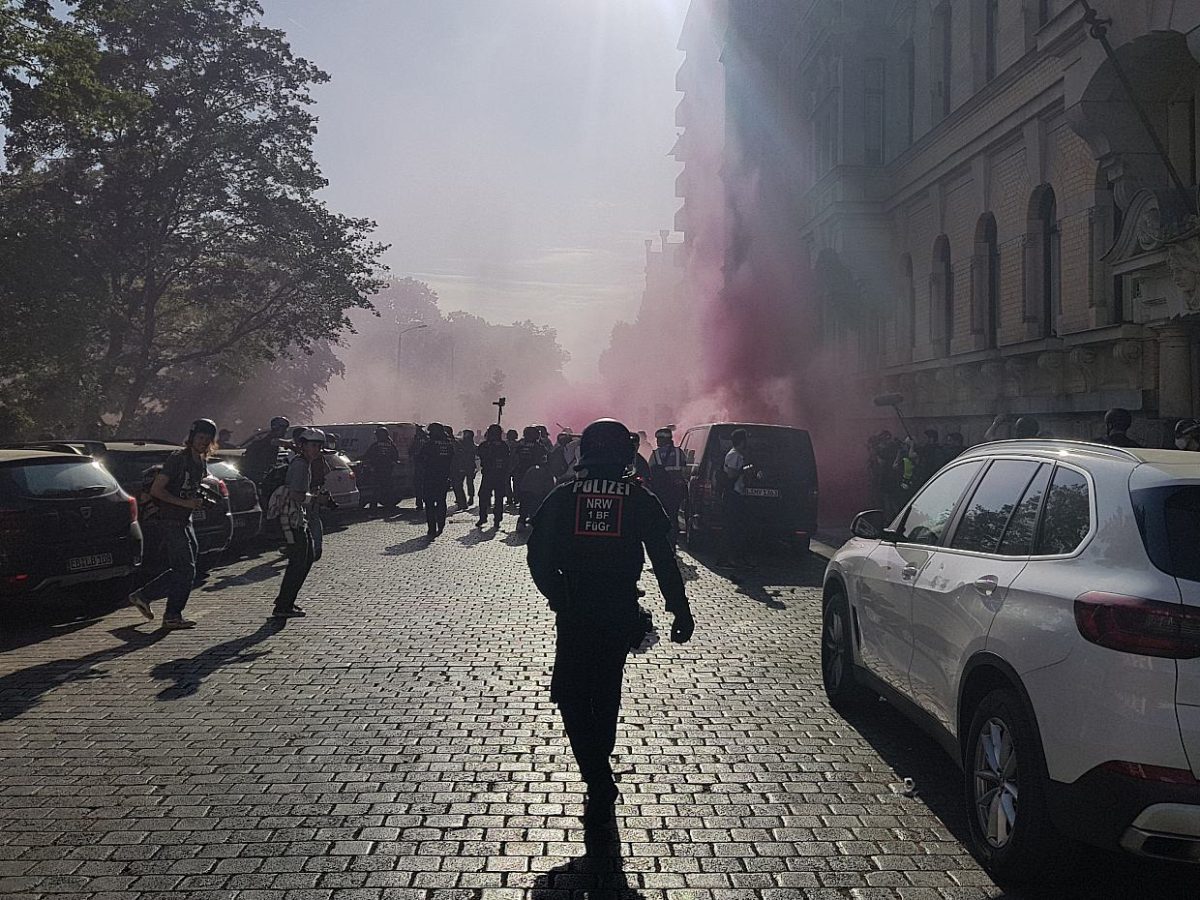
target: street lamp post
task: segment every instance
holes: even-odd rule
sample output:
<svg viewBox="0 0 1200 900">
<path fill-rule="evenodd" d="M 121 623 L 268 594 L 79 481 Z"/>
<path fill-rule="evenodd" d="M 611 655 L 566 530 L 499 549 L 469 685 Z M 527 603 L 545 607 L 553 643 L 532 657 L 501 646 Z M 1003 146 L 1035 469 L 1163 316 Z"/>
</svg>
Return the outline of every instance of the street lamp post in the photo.
<svg viewBox="0 0 1200 900">
<path fill-rule="evenodd" d="M 397 378 L 401 371 L 402 338 L 405 333 L 415 330 L 427 328 L 429 326 L 421 322 L 405 328 L 400 329 L 397 336 L 396 369 Z"/>
</svg>

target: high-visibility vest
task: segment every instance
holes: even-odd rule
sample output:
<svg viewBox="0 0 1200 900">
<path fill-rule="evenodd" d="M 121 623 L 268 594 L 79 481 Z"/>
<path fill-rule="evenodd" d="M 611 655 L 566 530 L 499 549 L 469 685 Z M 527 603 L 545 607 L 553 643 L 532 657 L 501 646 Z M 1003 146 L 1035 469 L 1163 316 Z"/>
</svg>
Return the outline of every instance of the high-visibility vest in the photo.
<svg viewBox="0 0 1200 900">
<path fill-rule="evenodd" d="M 673 447 L 665 452 L 670 455 L 664 455 L 664 450 L 660 447 L 651 452 L 650 463 L 651 467 L 658 466 L 668 472 L 677 473 L 682 472 L 687 466 L 683 451 L 678 447 Z"/>
</svg>

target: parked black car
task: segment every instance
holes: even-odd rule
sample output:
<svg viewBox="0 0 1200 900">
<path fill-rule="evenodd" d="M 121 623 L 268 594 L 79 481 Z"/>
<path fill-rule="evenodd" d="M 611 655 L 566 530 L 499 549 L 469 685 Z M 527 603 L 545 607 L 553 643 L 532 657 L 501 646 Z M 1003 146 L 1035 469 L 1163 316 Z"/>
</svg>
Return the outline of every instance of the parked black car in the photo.
<svg viewBox="0 0 1200 900">
<path fill-rule="evenodd" d="M 141 562 L 143 545 L 136 500 L 122 489 L 113 476 L 91 458 L 75 453 L 9 449 L 0 451 L 0 596 L 14 596 L 50 587 L 102 582 L 116 591 L 124 591 L 127 578 Z"/>
<path fill-rule="evenodd" d="M 257 487 L 253 481 L 241 473 L 233 460 L 217 458 L 209 461 L 208 466 L 211 475 L 223 481 L 227 488 L 233 524 L 232 545 L 243 545 L 251 541 L 261 533 L 263 526 L 263 510 L 260 504 Z"/>
<path fill-rule="evenodd" d="M 150 467 L 163 464 L 169 455 L 183 445 L 135 440 L 131 441 L 91 442 L 72 442 L 103 464 L 126 491 L 135 495 L 141 489 L 143 474 Z M 230 545 L 234 530 L 228 488 L 222 479 L 211 474 L 204 483 L 218 495 L 217 505 L 193 512 L 192 519 L 201 555 L 218 554 Z"/>
<path fill-rule="evenodd" d="M 680 525 L 691 549 L 725 527 L 722 491 L 727 488 L 721 473 L 726 455 L 732 446 L 731 434 L 739 428 L 746 429 L 748 440 L 746 457 L 760 469 L 763 476 L 745 487 L 758 537 L 765 540 L 784 540 L 806 554 L 817 527 L 818 491 L 817 466 L 809 433 L 802 429 L 776 425 L 729 423 L 713 423 L 688 429 L 680 443 L 689 460 L 688 494 L 680 509 Z"/>
</svg>

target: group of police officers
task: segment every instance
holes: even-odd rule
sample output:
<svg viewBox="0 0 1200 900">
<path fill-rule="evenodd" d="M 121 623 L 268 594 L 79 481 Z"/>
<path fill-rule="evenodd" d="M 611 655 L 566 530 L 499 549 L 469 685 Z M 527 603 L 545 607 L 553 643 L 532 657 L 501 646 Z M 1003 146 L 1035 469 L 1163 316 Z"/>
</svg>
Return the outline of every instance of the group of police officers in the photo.
<svg viewBox="0 0 1200 900">
<path fill-rule="evenodd" d="M 528 426 L 520 438 L 492 424 L 477 446 L 469 430 L 456 439 L 449 427 L 435 422 L 420 430 L 411 448 L 418 504 L 425 510 L 429 539 L 439 537 L 445 525 L 447 492 L 454 490 L 460 508 L 467 508 L 473 496 L 476 461 L 481 472 L 477 527 L 500 526 L 508 498 L 516 498 L 519 531 L 532 524 L 526 558 L 534 582 L 556 616 L 556 645 L 551 690 L 587 791 L 583 819 L 590 827 L 610 823 L 619 793 L 611 762 L 616 737 L 624 667 L 629 651 L 641 645 L 653 626 L 652 615 L 640 607 L 638 582 L 647 556 L 672 618 L 670 640 L 685 644 L 695 627 L 674 549 L 677 511 L 684 495 L 686 459 L 667 427 L 656 432 L 657 447 L 646 458 L 639 453 L 639 436 L 614 419 L 600 419 L 575 436 L 565 429 L 552 445 L 543 426 Z M 282 450 L 292 450 L 282 482 L 262 498 L 270 519 L 278 519 L 286 542 L 287 566 L 272 615 L 277 620 L 304 616 L 295 599 L 320 551 L 319 485 L 324 473 L 321 452 L 328 437 L 316 428 L 296 429 L 288 441 L 289 420 L 276 416 L 269 431 L 247 441 L 242 471 L 262 486 L 282 464 Z M 165 511 L 165 594 L 169 595 L 165 627 L 193 627 L 182 615 L 195 569 L 196 545 L 189 518 L 201 504 L 191 493 L 207 472 L 205 462 L 215 445 L 217 426 L 203 418 L 193 423 L 186 445 L 170 460 L 149 492 Z M 385 508 L 393 498 L 384 492 L 400 454 L 387 428 L 380 426 L 363 459 L 364 470 L 378 491 L 371 496 Z M 130 595 L 130 603 L 150 619 L 151 584 Z"/>
</svg>

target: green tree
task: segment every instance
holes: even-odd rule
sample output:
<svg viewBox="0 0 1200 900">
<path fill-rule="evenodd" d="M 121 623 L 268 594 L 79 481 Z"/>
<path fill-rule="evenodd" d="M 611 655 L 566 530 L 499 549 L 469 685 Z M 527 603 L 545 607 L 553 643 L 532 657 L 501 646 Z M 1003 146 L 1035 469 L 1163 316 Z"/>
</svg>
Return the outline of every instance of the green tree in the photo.
<svg viewBox="0 0 1200 900">
<path fill-rule="evenodd" d="M 252 0 L 74 0 L 63 30 L 33 76 L 8 78 L 7 169 L 0 178 L 0 304 L 17 312 L 10 323 L 26 351 L 0 369 L 0 384 L 36 393 L 37 383 L 63 385 L 76 397 L 62 415 L 87 428 L 103 417 L 129 431 L 140 417 L 155 414 L 179 381 L 247 370 L 337 336 L 350 325 L 346 310 L 370 307 L 370 296 L 382 287 L 381 245 L 370 241 L 374 223 L 333 213 L 315 196 L 326 184 L 311 153 L 316 126 L 310 88 L 329 79 L 319 68 L 292 53 L 283 33 L 261 25 L 261 8 Z M 66 42 L 94 49 L 81 63 L 55 50 Z"/>
</svg>

